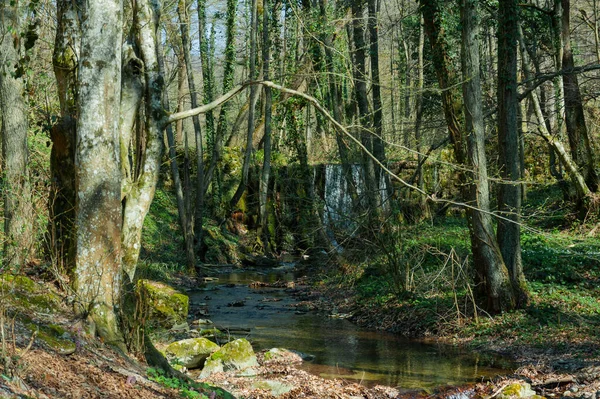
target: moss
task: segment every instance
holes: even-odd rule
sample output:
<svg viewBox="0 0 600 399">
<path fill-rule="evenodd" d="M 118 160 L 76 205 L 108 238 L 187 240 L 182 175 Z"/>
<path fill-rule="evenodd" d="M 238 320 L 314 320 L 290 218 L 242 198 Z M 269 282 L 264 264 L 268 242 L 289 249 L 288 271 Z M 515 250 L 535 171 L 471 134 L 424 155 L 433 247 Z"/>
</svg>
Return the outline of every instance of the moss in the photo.
<svg viewBox="0 0 600 399">
<path fill-rule="evenodd" d="M 37 332 L 37 339 L 41 341 L 52 350 L 62 355 L 70 355 L 76 351 L 76 344 L 70 339 L 71 337 L 69 333 L 62 327 L 56 324 L 44 325 L 39 325 L 30 321 L 25 323 L 25 325 L 32 333 Z"/>
<path fill-rule="evenodd" d="M 206 359 L 204 368 L 199 378 L 204 378 L 216 372 L 245 369 L 249 367 L 258 366 L 256 356 L 249 342 L 245 339 L 238 339 L 227 344 L 217 351 L 212 354 Z"/>
<path fill-rule="evenodd" d="M 37 311 L 45 313 L 54 313 L 59 305 L 60 301 L 59 297 L 51 292 L 45 292 L 43 286 L 24 276 L 8 274 L 0 275 L 0 295 L 3 301 L 16 308 L 23 311 Z"/>
<path fill-rule="evenodd" d="M 148 280 L 139 280 L 137 285 L 138 293 L 143 303 L 142 308 L 146 310 L 151 326 L 155 327 L 170 328 L 177 324 L 180 324 L 186 321 L 189 308 L 189 300 L 188 296 L 181 293 L 169 286 L 165 284 Z"/>
<path fill-rule="evenodd" d="M 528 383 L 522 382 L 524 383 L 514 383 L 507 386 L 503 389 L 499 397 L 504 399 L 513 398 L 517 398 L 540 399 L 541 397 L 534 392 L 531 387 Z"/>
<path fill-rule="evenodd" d="M 188 368 L 195 368 L 200 366 L 208 356 L 220 348 L 217 344 L 205 338 L 192 338 L 175 342 L 171 344 L 165 349 L 165 353 L 170 362 L 181 365 Z"/>
</svg>

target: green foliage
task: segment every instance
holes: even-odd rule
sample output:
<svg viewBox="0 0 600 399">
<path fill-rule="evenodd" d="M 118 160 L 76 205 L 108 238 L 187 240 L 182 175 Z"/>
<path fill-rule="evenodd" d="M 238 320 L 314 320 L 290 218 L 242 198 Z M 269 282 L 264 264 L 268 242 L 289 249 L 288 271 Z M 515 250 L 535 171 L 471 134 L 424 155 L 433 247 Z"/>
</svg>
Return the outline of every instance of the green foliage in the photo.
<svg viewBox="0 0 600 399">
<path fill-rule="evenodd" d="M 234 396 L 220 388 L 214 387 L 208 384 L 193 382 L 188 382 L 178 378 L 168 377 L 162 369 L 148 368 L 147 370 L 148 378 L 168 388 L 179 390 L 181 397 L 188 399 L 208 399 L 211 394 L 216 394 L 215 399 L 235 399 Z"/>
<path fill-rule="evenodd" d="M 144 221 L 142 233 L 142 249 L 140 258 L 142 259 L 142 266 L 154 265 L 148 268 L 148 272 L 156 272 L 172 270 L 179 270 L 179 265 L 185 265 L 182 236 L 180 230 L 176 205 L 175 195 L 165 187 L 158 187 L 156 193 L 148 214 Z"/>
<path fill-rule="evenodd" d="M 522 237 L 522 253 L 526 277 L 532 281 L 569 285 L 573 287 L 591 287 L 596 286 L 600 278 L 600 241 L 591 239 L 586 241 L 573 242 L 573 240 L 562 237 L 557 233 L 553 236 L 525 233 Z"/>
</svg>

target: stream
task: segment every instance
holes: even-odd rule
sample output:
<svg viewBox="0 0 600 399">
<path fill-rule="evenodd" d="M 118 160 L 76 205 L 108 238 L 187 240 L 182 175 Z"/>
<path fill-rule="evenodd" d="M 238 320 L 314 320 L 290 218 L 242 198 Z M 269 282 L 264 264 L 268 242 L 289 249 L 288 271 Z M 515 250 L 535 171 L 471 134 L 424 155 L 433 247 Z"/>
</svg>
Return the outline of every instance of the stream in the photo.
<svg viewBox="0 0 600 399">
<path fill-rule="evenodd" d="M 449 345 L 427 344 L 402 338 L 393 334 L 371 331 L 358 327 L 347 320 L 329 317 L 318 312 L 305 312 L 293 306 L 297 301 L 286 289 L 268 287 L 250 288 L 249 283 L 257 281 L 271 283 L 282 281 L 291 281 L 300 276 L 291 263 L 285 263 L 279 268 L 254 271 L 233 271 L 218 276 L 218 280 L 208 282 L 201 288 L 188 293 L 193 306 L 203 308 L 209 319 L 223 332 L 230 331 L 237 336 L 247 336 L 256 351 L 277 347 L 291 349 L 310 356 L 310 360 L 304 361 L 300 368 L 324 378 L 342 378 L 370 386 L 379 384 L 406 389 L 431 389 L 443 386 L 459 385 L 513 372 L 511 362 L 501 358 L 462 351 Z"/>
</svg>

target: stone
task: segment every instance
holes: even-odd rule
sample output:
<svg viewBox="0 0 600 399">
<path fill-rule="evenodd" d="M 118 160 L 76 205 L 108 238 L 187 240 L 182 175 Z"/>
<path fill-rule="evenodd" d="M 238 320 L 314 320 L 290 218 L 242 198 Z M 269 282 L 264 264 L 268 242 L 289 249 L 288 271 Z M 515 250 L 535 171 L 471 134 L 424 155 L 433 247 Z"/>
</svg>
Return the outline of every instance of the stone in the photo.
<svg viewBox="0 0 600 399">
<path fill-rule="evenodd" d="M 188 369 L 191 369 L 201 367 L 205 360 L 214 352 L 220 348 L 217 344 L 205 338 L 191 338 L 172 343 L 165 348 L 165 354 L 170 363 L 182 366 Z"/>
<path fill-rule="evenodd" d="M 226 344 L 207 358 L 203 369 L 200 375 L 200 378 L 205 378 L 214 373 L 219 372 L 226 372 L 232 370 L 242 370 L 246 368 L 258 366 L 258 361 L 250 343 L 246 339 L 238 339 Z"/>
<path fill-rule="evenodd" d="M 295 386 L 278 381 L 270 380 L 264 380 L 260 381 L 256 381 L 252 386 L 253 388 L 258 389 L 269 391 L 271 395 L 275 396 L 279 396 L 289 392 L 295 388 Z"/>
<path fill-rule="evenodd" d="M 282 348 L 273 348 L 268 351 L 264 353 L 264 358 L 265 362 L 281 362 L 289 364 L 297 364 L 302 363 L 303 359 L 298 353 Z"/>
<path fill-rule="evenodd" d="M 77 344 L 72 340 L 71 336 L 62 326 L 54 324 L 46 325 L 39 325 L 31 321 L 26 321 L 25 325 L 28 330 L 36 334 L 36 339 L 42 342 L 49 348 L 55 352 L 62 355 L 70 355 L 77 351 Z"/>
<path fill-rule="evenodd" d="M 541 398 L 536 392 L 532 390 L 530 384 L 523 382 L 516 382 L 509 385 L 502 389 L 501 393 L 497 396 L 502 399 L 526 398 L 537 399 Z"/>
<path fill-rule="evenodd" d="M 189 300 L 188 296 L 163 283 L 143 279 L 138 281 L 137 286 L 138 293 L 142 303 L 142 307 L 147 313 L 150 327 L 168 329 L 186 322 L 189 306 Z"/>
</svg>

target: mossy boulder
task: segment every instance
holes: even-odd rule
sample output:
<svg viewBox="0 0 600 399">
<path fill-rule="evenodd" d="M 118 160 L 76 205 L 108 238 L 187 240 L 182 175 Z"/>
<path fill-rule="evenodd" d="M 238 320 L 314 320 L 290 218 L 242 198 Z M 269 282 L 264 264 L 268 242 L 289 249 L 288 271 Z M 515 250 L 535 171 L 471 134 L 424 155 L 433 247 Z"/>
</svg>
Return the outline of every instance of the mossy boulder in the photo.
<svg viewBox="0 0 600 399">
<path fill-rule="evenodd" d="M 147 280 L 139 280 L 137 284 L 138 295 L 141 300 L 142 308 L 146 312 L 146 316 L 149 322 L 150 327 L 169 329 L 186 321 L 189 307 L 189 300 L 188 296 L 163 283 Z"/>
<path fill-rule="evenodd" d="M 530 398 L 528 399 L 544 399 L 533 391 L 529 383 L 523 382 L 515 382 L 504 387 L 501 392 L 498 396 L 498 398 L 503 399 Z"/>
<path fill-rule="evenodd" d="M 251 345 L 247 340 L 242 338 L 233 341 L 225 345 L 206 359 L 204 367 L 200 375 L 200 378 L 205 378 L 214 373 L 219 372 L 226 372 L 232 370 L 241 370 L 250 367 L 258 366 L 257 358 L 253 350 Z"/>
<path fill-rule="evenodd" d="M 238 264 L 240 261 L 238 257 L 238 238 L 234 235 L 214 222 L 214 221 L 205 219 L 203 242 L 206 249 L 205 258 L 207 263 L 222 264 Z"/>
<path fill-rule="evenodd" d="M 170 363 L 182 366 L 191 369 L 200 367 L 204 362 L 207 357 L 220 348 L 217 344 L 205 338 L 191 338 L 172 343 L 165 348 L 165 353 Z"/>
<path fill-rule="evenodd" d="M 0 274 L 0 301 L 8 305 L 22 311 L 30 311 L 39 312 L 47 314 L 54 313 L 60 305 L 60 298 L 55 294 L 47 289 L 42 285 L 24 276 L 9 274 Z"/>
<path fill-rule="evenodd" d="M 46 325 L 39 325 L 30 321 L 25 323 L 25 325 L 32 333 L 36 333 L 36 339 L 42 342 L 46 346 L 55 352 L 62 355 L 69 355 L 75 352 L 77 348 L 76 344 L 73 340 L 71 334 L 65 330 L 62 326 L 54 324 Z"/>
</svg>

